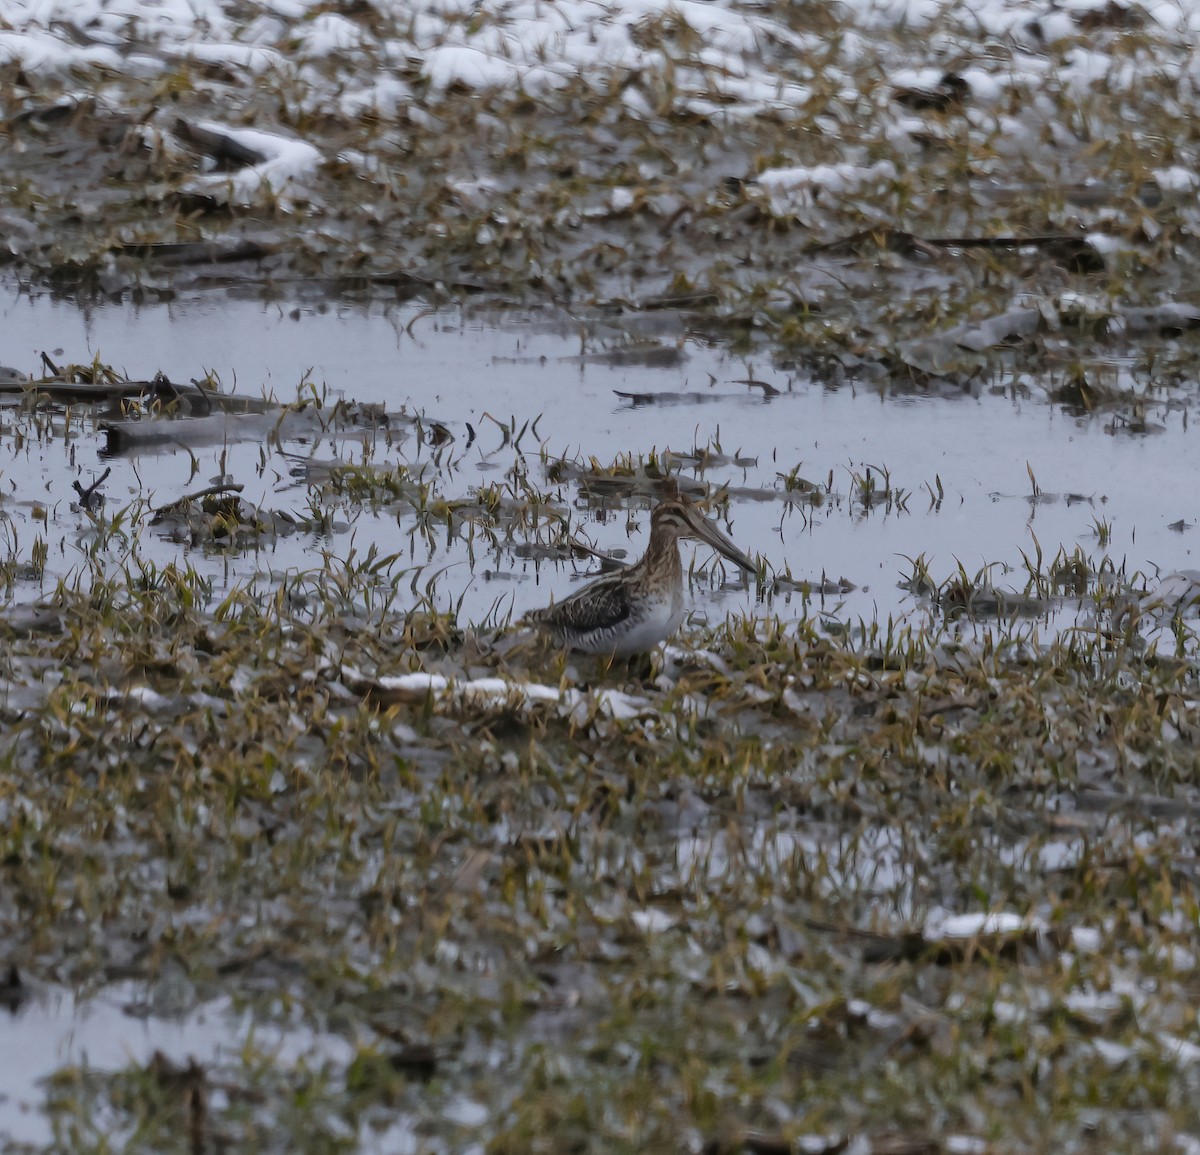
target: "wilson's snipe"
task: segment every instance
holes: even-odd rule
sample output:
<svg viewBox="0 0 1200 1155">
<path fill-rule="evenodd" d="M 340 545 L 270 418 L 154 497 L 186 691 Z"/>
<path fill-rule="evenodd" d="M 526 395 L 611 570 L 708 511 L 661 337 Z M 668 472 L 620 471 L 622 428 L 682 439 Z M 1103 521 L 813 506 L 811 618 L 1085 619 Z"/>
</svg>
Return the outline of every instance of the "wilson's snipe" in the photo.
<svg viewBox="0 0 1200 1155">
<path fill-rule="evenodd" d="M 756 572 L 757 566 L 712 522 L 705 518 L 695 504 L 681 497 L 664 501 L 653 510 L 649 543 L 643 557 L 631 567 L 595 580 L 565 600 L 527 614 L 525 620 L 546 630 L 558 644 L 587 653 L 626 656 L 647 651 L 676 631 L 684 615 L 683 573 L 677 542 L 678 538 L 694 538 L 704 542 L 747 571 Z"/>
</svg>

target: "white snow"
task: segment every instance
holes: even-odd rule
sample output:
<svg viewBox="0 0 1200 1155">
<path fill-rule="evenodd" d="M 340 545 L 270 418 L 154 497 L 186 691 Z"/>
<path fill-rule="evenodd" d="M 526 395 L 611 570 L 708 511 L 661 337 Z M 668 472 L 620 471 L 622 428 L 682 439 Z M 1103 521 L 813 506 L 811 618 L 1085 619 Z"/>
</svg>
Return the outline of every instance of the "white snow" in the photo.
<svg viewBox="0 0 1200 1155">
<path fill-rule="evenodd" d="M 9 0 L 0 11 L 0 61 L 17 61 L 27 73 L 50 76 L 84 71 L 120 75 L 136 54 L 139 74 L 156 53 L 164 70 L 183 57 L 259 77 L 272 71 L 288 77 L 317 64 L 305 80 L 327 85 L 330 103 L 350 78 L 361 91 L 384 91 L 402 61 L 416 62 L 435 95 L 450 86 L 537 91 L 579 79 L 607 90 L 617 72 L 632 75 L 635 89 L 669 79 L 680 106 L 733 118 L 761 112 L 800 114 L 817 80 L 834 83 L 850 124 L 867 115 L 885 135 L 889 92 L 895 85 L 936 86 L 944 66 L 963 76 L 980 107 L 995 105 L 1014 86 L 1035 93 L 1045 77 L 1074 92 L 1098 91 L 1111 100 L 1136 89 L 1148 73 L 1168 79 L 1187 76 L 1193 66 L 1186 40 L 1200 32 L 1200 5 L 1150 1 L 1141 7 L 1163 34 L 1162 51 L 1116 52 L 1117 37 L 1080 32 L 1079 17 L 1103 6 L 1098 0 L 1032 4 L 1018 0 L 843 0 L 844 28 L 835 42 L 784 25 L 751 3 L 718 0 L 377 0 L 370 21 L 330 11 L 323 0 Z M 853 69 L 873 60 L 886 83 L 859 92 Z"/>
<path fill-rule="evenodd" d="M 1200 175 L 1193 169 L 1181 166 L 1172 166 L 1167 168 L 1153 170 L 1150 175 L 1162 191 L 1167 192 L 1187 193 L 1196 191 L 1200 186 Z"/>
<path fill-rule="evenodd" d="M 758 183 L 766 191 L 772 215 L 782 216 L 812 205 L 821 193 L 839 197 L 858 193 L 868 187 L 879 188 L 896 179 L 898 174 L 895 164 L 889 160 L 881 160 L 866 166 L 844 163 L 825 164 L 813 166 L 797 166 L 767 170 L 759 175 Z"/>
<path fill-rule="evenodd" d="M 969 939 L 981 936 L 1003 936 L 1021 933 L 1032 924 L 1024 917 L 1013 912 L 997 911 L 988 913 L 968 913 L 930 920 L 924 931 L 925 938 L 930 941 L 941 941 L 953 939 Z"/>
<path fill-rule="evenodd" d="M 434 673 L 417 672 L 404 675 L 379 677 L 376 683 L 381 690 L 409 698 L 431 695 L 438 706 L 468 705 L 477 708 L 513 707 L 519 709 L 529 709 L 538 704 L 557 706 L 560 715 L 572 717 L 580 725 L 594 716 L 623 721 L 654 710 L 647 700 L 621 691 L 604 688 L 588 691 L 561 688 L 544 684 L 496 677 L 456 680 Z M 361 672 L 345 667 L 342 673 L 349 684 L 361 684 L 365 680 Z"/>
<path fill-rule="evenodd" d="M 263 156 L 263 161 L 231 172 L 207 173 L 196 178 L 188 185 L 191 191 L 205 192 L 237 204 L 253 204 L 265 196 L 275 196 L 285 208 L 289 195 L 302 187 L 304 178 L 316 169 L 321 160 L 321 153 L 309 143 L 255 129 L 233 128 L 214 122 L 198 122 L 197 127 L 205 131 L 223 135 L 243 147 Z"/>
<path fill-rule="evenodd" d="M 630 917 L 635 926 L 645 934 L 658 934 L 670 929 L 676 925 L 678 920 L 667 912 L 657 908 L 632 911 Z"/>
</svg>

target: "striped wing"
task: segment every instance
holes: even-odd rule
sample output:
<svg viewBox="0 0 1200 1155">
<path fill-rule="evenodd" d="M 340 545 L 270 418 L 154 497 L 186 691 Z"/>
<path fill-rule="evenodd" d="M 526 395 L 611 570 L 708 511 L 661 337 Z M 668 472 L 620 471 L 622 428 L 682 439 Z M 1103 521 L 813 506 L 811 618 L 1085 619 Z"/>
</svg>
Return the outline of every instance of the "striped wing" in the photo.
<svg viewBox="0 0 1200 1155">
<path fill-rule="evenodd" d="M 577 637 L 595 632 L 615 629 L 630 618 L 633 608 L 628 581 L 618 574 L 604 577 L 592 583 L 560 602 L 526 615 L 527 620 L 563 634 Z"/>
</svg>

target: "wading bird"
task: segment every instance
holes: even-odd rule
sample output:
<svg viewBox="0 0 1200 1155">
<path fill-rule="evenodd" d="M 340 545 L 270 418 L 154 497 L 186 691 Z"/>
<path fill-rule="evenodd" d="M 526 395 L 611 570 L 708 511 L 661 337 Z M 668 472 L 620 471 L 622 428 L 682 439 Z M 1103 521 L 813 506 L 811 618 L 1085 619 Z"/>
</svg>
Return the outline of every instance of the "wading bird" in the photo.
<svg viewBox="0 0 1200 1155">
<path fill-rule="evenodd" d="M 649 544 L 642 559 L 624 570 L 601 577 L 562 601 L 526 614 L 525 621 L 547 631 L 557 644 L 585 653 L 625 656 L 646 652 L 676 631 L 684 615 L 683 572 L 677 542 L 679 538 L 692 538 L 709 545 L 746 571 L 756 572 L 757 567 L 694 503 L 680 496 L 661 502 L 652 513 Z"/>
</svg>

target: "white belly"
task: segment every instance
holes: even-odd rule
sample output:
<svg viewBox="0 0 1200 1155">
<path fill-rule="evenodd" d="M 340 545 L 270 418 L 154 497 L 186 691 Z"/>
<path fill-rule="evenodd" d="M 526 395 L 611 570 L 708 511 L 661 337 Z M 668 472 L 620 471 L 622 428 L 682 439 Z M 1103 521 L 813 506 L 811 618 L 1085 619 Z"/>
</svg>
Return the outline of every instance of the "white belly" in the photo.
<svg viewBox="0 0 1200 1155">
<path fill-rule="evenodd" d="M 588 653 L 628 656 L 649 651 L 679 628 L 684 615 L 682 593 L 672 599 L 671 595 L 646 600 L 636 618 L 629 619 L 614 630 L 596 631 L 573 640 L 573 648 Z"/>
</svg>

